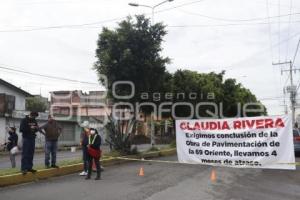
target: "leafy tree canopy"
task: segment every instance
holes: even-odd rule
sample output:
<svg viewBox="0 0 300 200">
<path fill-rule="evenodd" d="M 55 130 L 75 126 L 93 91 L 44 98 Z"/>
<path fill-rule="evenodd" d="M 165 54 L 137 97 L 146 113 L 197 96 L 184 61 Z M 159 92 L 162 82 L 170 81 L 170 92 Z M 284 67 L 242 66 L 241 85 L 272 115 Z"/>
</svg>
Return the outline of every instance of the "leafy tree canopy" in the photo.
<svg viewBox="0 0 300 200">
<path fill-rule="evenodd" d="M 47 105 L 47 104 L 44 99 L 37 97 L 30 97 L 26 99 L 26 110 L 38 112 L 44 112 L 46 111 L 48 106 Z"/>
<path fill-rule="evenodd" d="M 98 59 L 94 67 L 98 74 L 104 75 L 107 77 L 108 89 L 111 97 L 112 84 L 116 81 L 131 81 L 135 87 L 135 96 L 129 102 L 135 102 L 140 101 L 139 97 L 142 92 L 154 92 L 159 91 L 162 89 L 164 82 L 166 70 L 166 65 L 169 61 L 169 58 L 161 56 L 160 53 L 162 50 L 161 44 L 166 33 L 165 26 L 161 22 L 151 26 L 149 19 L 142 15 L 137 15 L 134 21 L 130 16 L 125 20 L 120 22 L 114 31 L 104 27 L 99 36 L 98 45 L 96 52 L 96 56 Z M 130 86 L 123 84 L 115 90 L 118 95 L 128 95 L 130 92 Z M 100 81 L 105 85 L 105 79 L 99 76 Z"/>
<path fill-rule="evenodd" d="M 166 66 L 170 61 L 170 58 L 161 56 L 163 38 L 167 33 L 163 24 L 159 23 L 151 25 L 149 20 L 142 15 L 138 15 L 133 20 L 130 16 L 125 20 L 121 21 L 115 29 L 103 28 L 98 40 L 96 53 L 97 61 L 94 66 L 101 82 L 105 85 L 106 81 L 101 75 L 107 76 L 107 88 L 110 96 L 115 101 L 125 101 L 112 97 L 112 85 L 117 81 L 131 81 L 135 87 L 135 94 L 131 99 L 125 100 L 132 103 L 153 102 L 157 104 L 168 101 L 172 103 L 179 102 L 188 102 L 195 106 L 198 102 L 212 102 L 223 106 L 219 109 L 218 116 L 232 117 L 236 116 L 240 105 L 241 109 L 247 103 L 260 103 L 253 94 L 234 79 L 224 79 L 225 71 L 218 73 L 200 73 L 195 71 L 185 70 L 178 70 L 174 73 L 166 72 Z M 131 88 L 127 85 L 122 84 L 115 88 L 115 92 L 119 95 L 127 95 L 131 93 Z M 144 92 L 150 95 L 157 93 L 161 93 L 161 98 L 157 101 L 152 98 L 145 100 L 141 97 Z M 176 108 L 176 113 L 183 116 L 188 116 L 189 110 L 186 106 Z M 212 106 L 201 106 L 199 113 L 203 116 L 207 116 L 207 111 Z M 255 116 L 267 113 L 266 111 L 248 114 L 248 116 Z M 167 99 L 165 93 L 173 93 L 173 99 Z M 185 93 L 185 98 L 178 98 L 177 93 Z M 142 108 L 142 112 L 149 113 L 153 110 Z M 260 108 L 255 105 L 250 108 Z"/>
</svg>

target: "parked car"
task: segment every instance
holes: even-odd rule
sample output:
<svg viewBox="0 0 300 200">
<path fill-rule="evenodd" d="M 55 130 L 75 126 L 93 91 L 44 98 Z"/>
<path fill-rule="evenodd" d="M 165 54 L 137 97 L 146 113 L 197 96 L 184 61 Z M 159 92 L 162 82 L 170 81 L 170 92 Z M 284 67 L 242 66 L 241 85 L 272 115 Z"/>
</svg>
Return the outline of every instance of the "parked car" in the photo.
<svg viewBox="0 0 300 200">
<path fill-rule="evenodd" d="M 299 130 L 295 129 L 293 131 L 294 145 L 294 149 L 296 154 L 300 154 L 300 134 Z"/>
</svg>

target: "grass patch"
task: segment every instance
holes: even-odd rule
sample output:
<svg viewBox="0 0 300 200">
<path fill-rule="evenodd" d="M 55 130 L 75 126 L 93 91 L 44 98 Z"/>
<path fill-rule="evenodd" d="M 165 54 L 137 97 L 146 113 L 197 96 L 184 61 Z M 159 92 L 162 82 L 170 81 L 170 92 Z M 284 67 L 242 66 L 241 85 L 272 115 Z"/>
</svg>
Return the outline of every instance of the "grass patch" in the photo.
<svg viewBox="0 0 300 200">
<path fill-rule="evenodd" d="M 83 162 L 81 158 L 76 158 L 78 159 L 68 160 L 64 160 L 59 162 L 58 165 L 60 166 L 64 166 L 78 164 Z"/>
<path fill-rule="evenodd" d="M 160 150 L 160 149 L 154 146 L 150 147 L 146 152 L 155 152 Z"/>
<path fill-rule="evenodd" d="M 176 148 L 176 140 L 173 140 L 169 145 L 170 148 Z"/>
<path fill-rule="evenodd" d="M 61 167 L 71 165 L 78 164 L 82 163 L 82 158 L 77 158 L 73 159 L 60 161 L 56 164 Z M 20 173 L 20 167 L 16 167 L 18 168 L 12 168 L 0 169 L 0 176 L 9 175 Z M 113 152 L 108 155 L 109 154 L 106 154 L 101 158 L 104 159 L 112 157 L 116 157 L 119 156 L 118 152 Z M 40 164 L 41 165 L 34 165 L 34 167 L 33 168 L 37 170 L 45 169 L 45 166 Z"/>
<path fill-rule="evenodd" d="M 0 169 L 0 176 L 8 175 L 15 174 L 20 172 L 20 169 L 16 168 L 13 168 L 9 169 Z"/>
<path fill-rule="evenodd" d="M 120 152 L 114 150 L 110 152 L 105 154 L 103 157 L 105 158 L 106 157 L 117 157 L 121 156 Z"/>
<path fill-rule="evenodd" d="M 80 158 L 75 158 L 77 159 L 67 160 L 66 160 L 58 162 L 58 166 L 63 167 L 61 166 L 66 166 L 76 164 L 82 163 L 82 159 Z M 5 169 L 0 169 L 0 176 L 9 175 L 20 173 L 20 168 L 12 168 L 8 169 L 9 168 Z M 45 169 L 45 166 L 43 165 L 36 165 L 35 164 L 34 169 L 38 170 Z"/>
<path fill-rule="evenodd" d="M 82 158 L 76 158 L 74 159 L 59 161 L 57 165 L 61 167 L 71 165 L 78 164 L 82 163 Z M 0 169 L 0 176 L 11 175 L 20 173 L 20 167 L 16 167 L 18 168 L 12 168 Z M 101 159 L 105 159 L 114 157 L 118 157 L 123 156 L 118 151 L 114 151 L 104 154 Z M 146 152 L 155 152 L 160 150 L 160 149 L 154 146 L 154 147 L 149 148 Z M 36 165 L 35 164 L 34 169 L 39 170 L 45 169 L 45 166 L 40 164 L 41 165 Z M 141 154 L 141 152 L 139 152 L 136 150 L 135 154 Z M 170 147 L 165 147 L 164 150 L 170 149 Z M 133 152 L 135 151 L 133 148 Z"/>
</svg>

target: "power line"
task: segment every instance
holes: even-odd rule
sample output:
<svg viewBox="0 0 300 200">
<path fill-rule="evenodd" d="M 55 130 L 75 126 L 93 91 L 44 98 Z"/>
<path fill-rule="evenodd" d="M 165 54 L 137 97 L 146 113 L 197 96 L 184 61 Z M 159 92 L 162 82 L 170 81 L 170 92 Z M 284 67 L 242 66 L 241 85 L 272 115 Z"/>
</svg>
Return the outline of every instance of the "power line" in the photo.
<svg viewBox="0 0 300 200">
<path fill-rule="evenodd" d="M 197 13 L 192 12 L 179 9 L 180 11 L 185 13 L 188 14 L 202 17 L 214 20 L 221 21 L 239 22 L 256 21 L 261 21 L 270 19 L 275 18 L 285 17 L 294 15 L 298 15 L 300 14 L 299 12 L 286 14 L 282 15 L 271 16 L 267 17 L 254 18 L 244 19 L 234 19 L 222 18 L 209 16 Z"/>
<path fill-rule="evenodd" d="M 284 7 L 289 8 L 290 6 L 291 5 L 281 3 L 281 7 Z M 277 8 L 278 4 L 276 3 L 272 3 L 272 1 L 268 4 L 271 6 L 276 6 Z M 263 4 L 261 3 L 260 2 L 262 0 L 258 0 L 259 2 L 253 2 L 256 4 Z M 292 6 L 295 8 L 298 8 L 294 6 Z M 273 2 L 274 2 L 274 1 L 273 0 Z"/>
<path fill-rule="evenodd" d="M 23 29 L 5 30 L 0 30 L 0 32 L 26 32 L 33 31 L 44 30 L 53 29 L 70 28 L 75 28 L 87 26 L 94 25 L 98 25 L 102 24 L 116 21 L 121 20 L 126 18 L 128 16 L 123 16 L 125 17 L 121 17 L 100 21 L 88 23 L 79 24 L 61 25 L 51 26 L 41 27 L 37 27 L 29 29 Z"/>
<path fill-rule="evenodd" d="M 159 13 L 169 11 L 177 8 L 184 7 L 185 6 L 194 4 L 199 3 L 204 1 L 206 0 L 198 0 L 196 1 L 184 3 L 180 5 L 164 9 L 156 11 L 155 13 Z"/>
<path fill-rule="evenodd" d="M 4 30 L 0 30 L 0 32 L 28 32 L 33 31 L 54 29 L 71 28 L 81 28 L 79 29 L 85 28 L 89 29 L 98 28 L 102 28 L 98 26 L 94 26 L 92 27 L 89 25 L 96 25 L 98 24 L 111 22 L 127 18 L 125 17 L 122 18 L 118 18 L 100 22 L 89 23 L 83 24 L 66 25 L 56 26 L 42 27 L 38 27 L 30 29 L 24 29 Z M 190 27 L 218 27 L 237 26 L 244 26 L 263 25 L 267 25 L 270 23 L 266 22 L 262 22 L 258 23 L 242 23 L 222 24 L 211 24 L 213 25 L 208 24 L 194 25 L 168 25 L 168 27 L 181 28 L 181 27 L 185 28 Z M 285 21 L 280 23 L 300 23 L 300 21 L 293 21 L 291 22 Z M 273 24 L 278 22 L 272 22 L 269 24 Z"/>
<path fill-rule="evenodd" d="M 288 74 L 288 78 L 286 80 L 284 84 L 284 88 L 286 86 L 290 78 L 290 74 Z"/>
<path fill-rule="evenodd" d="M 94 25 L 98 25 L 106 23 L 113 22 L 124 19 L 128 16 L 124 16 L 122 17 L 121 17 L 110 19 L 99 21 L 86 23 L 78 24 L 74 24 L 56 25 L 54 26 L 36 27 L 28 29 L 20 29 L 4 30 L 0 30 L 0 32 L 26 32 L 44 30 L 52 30 L 66 28 L 102 28 L 100 27 L 88 27 Z M 279 16 L 273 16 L 266 18 L 261 18 L 243 19 L 239 20 L 233 19 L 226 19 L 201 15 L 204 17 L 211 18 L 216 20 L 229 21 L 250 21 L 265 20 L 269 18 L 278 18 L 293 15 L 299 15 L 300 13 L 298 12 L 296 13 L 292 13 Z M 206 0 L 197 0 L 199 1 L 195 1 L 186 3 L 180 5 L 165 9 L 157 11 L 154 13 L 159 13 L 168 11 L 189 5 L 195 4 Z M 249 25 L 263 25 L 266 23 L 252 23 L 250 24 L 229 24 L 209 25 L 191 25 L 194 27 L 198 27 L 203 26 L 201 27 L 208 26 L 228 26 Z M 171 27 L 186 27 L 186 25 L 178 25 L 176 26 L 168 26 Z M 300 22 L 300 21 L 295 21 L 296 23 Z M 150 14 L 151 13 L 146 13 L 146 15 Z M 288 22 L 282 22 L 285 23 L 290 23 Z"/>
<path fill-rule="evenodd" d="M 271 60 L 273 60 L 273 51 L 272 44 L 271 29 L 270 17 L 269 8 L 269 0 L 266 0 L 267 15 L 268 21 L 269 35 L 268 33 L 269 37 L 270 46 L 271 56 Z"/>
<path fill-rule="evenodd" d="M 257 23 L 240 23 L 224 24 L 208 24 L 192 25 L 168 25 L 167 27 L 181 28 L 182 26 L 182 28 L 195 27 L 218 27 L 235 26 L 245 26 L 262 25 L 267 25 L 270 23 L 266 22 L 261 22 Z M 293 23 L 300 23 L 300 21 L 292 21 L 294 22 L 290 22 Z M 277 25 L 277 22 L 272 22 L 269 24 L 274 24 L 276 23 Z M 288 22 L 280 22 L 283 23 L 290 23 Z"/>
<path fill-rule="evenodd" d="M 285 82 L 283 86 L 284 97 L 283 102 L 284 106 L 283 104 L 284 108 L 284 112 L 287 113 L 288 113 L 288 110 L 286 100 L 287 96 L 285 95 L 287 95 L 286 86 L 288 82 L 290 79 L 290 74 L 288 74 L 288 77 Z"/>
<path fill-rule="evenodd" d="M 182 25 L 167 25 L 167 27 L 174 28 L 195 28 L 200 27 L 198 28 L 213 27 L 221 27 L 238 26 L 247 26 L 262 25 L 266 25 L 270 23 L 265 22 L 261 22 L 259 23 L 241 23 L 223 24 L 200 24 Z M 82 30 L 82 28 L 91 29 L 98 29 L 102 27 L 96 26 L 89 26 L 87 27 L 81 27 Z M 300 19 L 299 21 L 292 21 L 291 23 L 300 23 Z M 277 24 L 277 22 L 272 22 L 269 24 Z M 285 22 L 280 22 L 283 23 L 289 23 L 288 21 L 283 21 Z"/>
<path fill-rule="evenodd" d="M 258 56 L 264 53 L 264 52 L 269 50 L 269 48 L 265 48 L 261 50 L 256 52 L 257 53 L 252 54 L 246 58 L 242 60 L 237 62 L 230 65 L 228 66 L 232 66 L 230 70 L 234 70 L 236 68 L 240 66 L 240 63 L 243 63 L 249 60 L 250 60 L 254 59 L 252 58 Z M 300 32 L 298 32 L 292 35 L 288 38 L 287 38 L 283 40 L 279 42 L 281 43 L 276 43 L 273 45 L 271 46 L 275 47 L 286 42 L 291 39 L 299 36 L 300 34 Z"/>
<path fill-rule="evenodd" d="M 289 51 L 289 42 L 287 42 L 286 53 L 285 61 L 286 60 L 287 60 L 288 55 Z M 289 17 L 288 32 L 288 38 L 290 34 L 290 30 L 291 26 L 290 27 L 291 23 L 290 24 L 291 21 L 291 14 Z M 292 7 L 293 3 L 292 0 L 290 0 L 290 4 L 289 13 L 292 13 Z"/>
<path fill-rule="evenodd" d="M 300 43 L 300 39 L 299 39 L 295 53 L 293 59 L 292 63 L 294 66 L 295 61 L 298 51 Z"/>
<path fill-rule="evenodd" d="M 280 22 L 280 17 L 278 19 L 278 42 L 279 44 L 281 39 L 280 38 L 281 31 Z M 278 47 L 278 61 L 279 63 L 281 59 L 280 58 L 280 44 Z M 278 16 L 280 16 L 280 4 L 280 0 L 278 0 Z"/>
<path fill-rule="evenodd" d="M 18 2 L 18 4 L 23 5 L 28 5 L 43 4 L 58 4 L 73 3 L 71 4 L 78 3 L 83 3 L 80 1 L 66 1 L 56 0 L 58 1 L 54 0 L 50 0 L 48 1 L 24 1 Z M 4 2 L 0 2 L 2 5 L 2 3 L 6 4 Z"/>
<path fill-rule="evenodd" d="M 126 17 L 128 16 L 125 16 L 121 17 L 105 20 L 95 22 L 79 24 L 61 25 L 51 26 L 41 27 L 37 27 L 29 29 L 23 29 L 5 30 L 0 30 L 0 32 L 26 32 L 44 30 L 58 29 L 65 28 L 75 28 L 84 27 L 92 25 L 98 25 L 100 24 L 112 22 L 124 19 L 128 18 Z M 156 11 L 155 13 L 159 13 L 164 12 L 171 10 L 189 5 L 195 4 L 206 0 L 198 0 L 196 1 L 186 3 L 173 7 L 161 10 Z M 151 13 L 146 13 L 146 15 L 150 14 Z"/>
<path fill-rule="evenodd" d="M 294 126 L 295 119 L 296 101 L 296 96 L 297 90 L 295 86 L 294 87 L 293 76 L 293 71 L 295 72 L 300 70 L 300 69 L 293 68 L 292 61 L 287 61 L 283 62 L 273 63 L 273 65 L 282 65 L 289 64 L 289 70 L 282 70 L 282 72 L 289 72 L 290 76 L 289 75 L 290 82 L 290 86 L 287 87 L 287 92 L 290 93 L 290 101 L 292 117 L 292 123 Z"/>
<path fill-rule="evenodd" d="M 100 85 L 97 83 L 83 81 L 80 81 L 72 79 L 65 78 L 56 76 L 53 76 L 41 74 L 29 72 L 28 71 L 13 69 L 16 67 L 12 68 L 0 65 L 0 69 L 4 69 L 10 71 L 26 74 L 32 75 L 34 76 L 38 76 L 46 78 L 50 78 L 51 79 L 67 81 L 72 82 L 87 84 L 94 85 Z"/>
<path fill-rule="evenodd" d="M 297 84 L 296 92 L 297 91 L 298 91 L 300 84 L 300 79 Z"/>
<path fill-rule="evenodd" d="M 269 6 L 269 0 L 266 0 L 266 8 L 268 23 L 268 34 L 270 46 L 271 60 L 272 62 L 273 60 L 273 53 L 272 40 L 271 23 L 270 19 Z M 277 93 L 280 94 L 280 90 L 279 87 L 280 87 L 276 78 L 276 73 L 274 67 L 272 67 L 273 75 L 274 78 L 272 79 L 275 81 L 276 89 Z"/>
<path fill-rule="evenodd" d="M 294 66 L 295 61 L 298 51 L 300 43 L 300 39 L 299 39 L 296 49 L 293 59 L 292 64 Z M 300 86 L 300 79 L 297 85 L 296 92 L 297 92 Z"/>
<path fill-rule="evenodd" d="M 272 99 L 273 100 L 278 99 L 276 100 L 280 99 L 283 99 L 285 97 L 283 96 L 277 96 L 275 97 L 264 97 L 257 99 L 260 100 L 267 100 Z"/>
</svg>

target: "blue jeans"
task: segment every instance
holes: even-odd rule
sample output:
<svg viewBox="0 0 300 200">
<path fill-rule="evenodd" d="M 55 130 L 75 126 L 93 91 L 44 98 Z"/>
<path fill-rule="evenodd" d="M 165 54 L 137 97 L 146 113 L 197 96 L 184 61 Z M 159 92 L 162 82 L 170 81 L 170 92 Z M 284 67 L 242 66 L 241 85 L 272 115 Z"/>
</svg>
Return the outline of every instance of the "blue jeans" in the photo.
<svg viewBox="0 0 300 200">
<path fill-rule="evenodd" d="M 52 166 L 56 165 L 56 161 L 57 145 L 57 141 L 46 141 L 45 146 L 45 166 L 50 166 L 50 153 L 51 155 L 51 164 Z"/>
<path fill-rule="evenodd" d="M 35 148 L 35 138 L 23 138 L 22 152 L 21 165 L 21 171 L 28 170 L 32 169 L 33 165 L 33 160 Z"/>
</svg>

